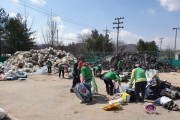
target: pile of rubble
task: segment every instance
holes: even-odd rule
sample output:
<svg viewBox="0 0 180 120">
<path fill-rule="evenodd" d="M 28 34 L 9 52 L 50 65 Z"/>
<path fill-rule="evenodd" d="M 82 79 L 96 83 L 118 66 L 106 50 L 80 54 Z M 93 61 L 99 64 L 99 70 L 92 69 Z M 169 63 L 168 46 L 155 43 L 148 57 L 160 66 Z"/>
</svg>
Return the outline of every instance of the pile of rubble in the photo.
<svg viewBox="0 0 180 120">
<path fill-rule="evenodd" d="M 117 64 L 119 60 L 123 61 L 123 71 L 128 72 L 129 72 L 133 69 L 135 64 L 138 63 L 143 67 L 148 70 L 149 69 L 155 69 L 160 71 L 161 72 L 165 72 L 176 71 L 175 67 L 170 66 L 168 63 L 160 62 L 157 57 L 152 56 L 144 53 L 126 53 L 122 52 L 117 55 L 113 56 L 109 56 L 105 58 L 104 58 L 100 61 L 99 61 L 95 64 L 102 64 L 103 69 L 109 69 L 113 68 L 117 69 Z"/>
<path fill-rule="evenodd" d="M 43 49 L 37 50 L 31 49 L 33 50 L 27 51 L 20 51 L 16 52 L 13 56 L 6 60 L 1 68 L 5 73 L 9 71 L 9 70 L 14 71 L 18 71 L 20 69 L 24 72 L 28 72 L 32 73 L 35 72 L 40 69 L 44 66 L 46 65 L 47 60 L 50 60 L 52 62 L 53 66 L 52 66 L 53 68 L 57 66 L 59 64 L 65 64 L 63 63 L 69 64 L 71 65 L 74 61 L 76 58 L 71 54 L 61 50 L 56 50 L 50 47 L 50 48 Z"/>
</svg>

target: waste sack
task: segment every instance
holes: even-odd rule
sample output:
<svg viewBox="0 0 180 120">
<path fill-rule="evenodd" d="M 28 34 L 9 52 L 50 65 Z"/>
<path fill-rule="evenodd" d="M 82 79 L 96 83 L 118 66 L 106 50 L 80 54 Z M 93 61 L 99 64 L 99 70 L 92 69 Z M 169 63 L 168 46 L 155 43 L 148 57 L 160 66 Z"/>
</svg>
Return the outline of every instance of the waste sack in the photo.
<svg viewBox="0 0 180 120">
<path fill-rule="evenodd" d="M 47 70 L 47 66 L 45 66 L 43 67 L 35 72 L 31 73 L 33 74 L 38 75 L 45 75 L 43 74 L 47 73 L 48 69 Z"/>
<path fill-rule="evenodd" d="M 160 93 L 161 96 L 166 96 L 172 99 L 174 99 L 178 98 L 179 94 L 178 95 L 178 91 L 175 91 L 168 88 L 164 88 L 166 89 L 162 89 Z"/>
<path fill-rule="evenodd" d="M 114 105 L 112 104 L 116 103 L 124 104 L 124 102 L 123 98 L 119 98 L 117 99 L 111 100 L 107 103 L 109 103 L 109 105 Z"/>
<path fill-rule="evenodd" d="M 114 94 L 121 93 L 125 92 L 124 91 L 123 87 L 118 84 L 120 83 L 116 82 L 114 84 Z"/>
<path fill-rule="evenodd" d="M 27 78 L 27 76 L 26 72 L 21 71 L 17 71 L 16 74 L 17 77 L 20 78 Z"/>
<path fill-rule="evenodd" d="M 90 101 L 91 95 L 90 97 L 90 92 L 84 84 L 85 83 L 77 83 L 75 87 L 74 86 L 73 90 L 78 98 L 84 102 L 86 102 Z"/>
<path fill-rule="evenodd" d="M 149 81 L 156 75 L 157 76 L 159 76 L 158 70 L 154 69 L 150 69 L 146 71 L 145 74 L 148 82 Z"/>
<path fill-rule="evenodd" d="M 179 111 L 179 107 L 176 103 L 175 104 L 173 100 L 168 97 L 164 96 L 161 97 L 155 100 L 155 103 L 159 105 L 161 105 L 165 108 L 169 110 L 175 111 Z"/>
<path fill-rule="evenodd" d="M 0 109 L 0 120 L 2 120 L 7 117 L 7 114 L 5 110 L 1 108 Z"/>
<path fill-rule="evenodd" d="M 127 88 L 129 89 L 126 89 L 126 93 L 130 95 L 130 101 L 128 102 L 132 102 L 136 101 L 136 97 L 134 89 L 130 88 Z"/>
<path fill-rule="evenodd" d="M 178 105 L 173 102 L 175 101 L 171 101 L 167 102 L 167 103 L 163 105 L 163 107 L 169 110 L 175 111 L 179 111 L 179 106 Z"/>
<path fill-rule="evenodd" d="M 95 77 L 93 77 L 91 83 L 92 87 L 91 88 L 91 92 L 92 94 L 97 93 L 98 93 L 98 89 L 95 79 Z"/>
<path fill-rule="evenodd" d="M 160 104 L 163 105 L 164 105 L 169 102 L 173 100 L 168 97 L 164 96 L 163 96 L 159 98 L 160 100 Z M 158 99 L 157 98 L 157 100 L 158 100 Z"/>
<path fill-rule="evenodd" d="M 4 73 L 0 73 L 0 81 L 3 80 L 5 80 L 6 76 Z"/>
<path fill-rule="evenodd" d="M 18 77 L 16 75 L 12 75 L 8 77 L 6 77 L 6 80 L 18 80 Z"/>
<path fill-rule="evenodd" d="M 130 95 L 124 92 L 123 94 L 122 92 L 122 97 L 124 102 L 129 102 L 130 100 Z"/>
</svg>

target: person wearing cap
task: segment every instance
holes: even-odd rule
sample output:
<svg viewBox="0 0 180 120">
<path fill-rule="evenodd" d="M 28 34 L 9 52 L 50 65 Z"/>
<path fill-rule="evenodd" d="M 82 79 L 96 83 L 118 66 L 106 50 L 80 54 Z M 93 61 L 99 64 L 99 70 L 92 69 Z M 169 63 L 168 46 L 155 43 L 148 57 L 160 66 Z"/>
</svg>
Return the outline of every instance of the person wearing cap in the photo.
<svg viewBox="0 0 180 120">
<path fill-rule="evenodd" d="M 92 86 L 91 85 L 92 77 L 93 79 L 92 71 L 88 64 L 87 63 L 83 63 L 82 65 L 81 72 L 81 76 L 80 80 L 82 84 L 83 82 L 89 91 L 90 93 L 90 100 L 92 100 L 92 96 L 91 89 Z"/>
<path fill-rule="evenodd" d="M 130 82 L 130 87 L 134 81 L 135 85 L 135 90 L 136 98 L 136 102 L 140 101 L 144 102 L 145 92 L 145 88 L 147 84 L 147 78 L 146 80 L 145 70 L 142 68 L 141 67 L 139 64 L 135 64 L 135 68 L 132 70 Z M 140 98 L 140 94 L 141 92 L 141 96 Z"/>
<path fill-rule="evenodd" d="M 93 67 L 93 72 L 94 76 L 98 76 L 96 75 L 101 74 L 102 71 L 101 66 L 99 63 L 98 65 Z"/>
<path fill-rule="evenodd" d="M 59 73 L 59 79 L 61 76 L 61 72 L 62 74 L 63 79 L 64 77 L 64 71 L 65 67 L 64 66 L 66 65 L 62 64 L 60 64 L 58 65 Z"/>
<path fill-rule="evenodd" d="M 72 86 L 70 90 L 71 93 L 74 93 L 73 88 L 73 86 L 74 88 L 76 84 L 80 82 L 80 79 L 77 67 L 78 67 L 78 62 L 79 61 L 75 60 L 73 65 L 72 72 L 73 79 L 72 84 Z"/>
<path fill-rule="evenodd" d="M 120 81 L 120 77 L 119 76 L 116 72 L 112 71 L 109 71 L 109 72 L 100 77 L 103 81 L 104 79 L 104 82 L 106 86 L 106 90 L 107 94 L 113 96 L 114 92 L 114 84 L 112 80 L 116 80 L 114 81 L 119 83 L 119 85 L 121 85 Z"/>
</svg>

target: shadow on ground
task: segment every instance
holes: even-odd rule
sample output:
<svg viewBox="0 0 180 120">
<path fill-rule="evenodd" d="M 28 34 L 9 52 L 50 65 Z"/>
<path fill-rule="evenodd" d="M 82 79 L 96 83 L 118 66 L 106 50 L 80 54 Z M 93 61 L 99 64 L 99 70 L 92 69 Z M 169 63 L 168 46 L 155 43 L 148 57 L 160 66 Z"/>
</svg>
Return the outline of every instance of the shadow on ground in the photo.
<svg viewBox="0 0 180 120">
<path fill-rule="evenodd" d="M 94 94 L 93 95 L 93 101 L 87 103 L 87 105 L 100 104 L 107 104 L 108 100 L 107 96 L 106 96 L 102 94 L 96 93 Z"/>
<path fill-rule="evenodd" d="M 1 120 L 13 120 L 11 118 L 7 117 L 3 119 Z"/>
</svg>

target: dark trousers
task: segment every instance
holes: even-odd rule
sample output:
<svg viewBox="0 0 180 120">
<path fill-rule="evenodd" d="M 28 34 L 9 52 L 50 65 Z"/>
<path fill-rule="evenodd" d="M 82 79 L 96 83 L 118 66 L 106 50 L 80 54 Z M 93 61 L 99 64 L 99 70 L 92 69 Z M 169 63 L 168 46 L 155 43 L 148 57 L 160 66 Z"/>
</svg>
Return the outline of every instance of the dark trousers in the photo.
<svg viewBox="0 0 180 120">
<path fill-rule="evenodd" d="M 96 76 L 96 72 L 95 68 L 93 68 L 93 72 L 94 76 Z"/>
<path fill-rule="evenodd" d="M 91 101 L 92 100 L 92 96 L 91 89 L 92 85 L 91 84 L 92 79 L 88 80 L 85 80 L 85 83 L 84 84 L 89 91 L 89 95 Z"/>
<path fill-rule="evenodd" d="M 98 77 L 96 76 L 102 72 L 99 70 L 95 71 L 97 70 L 93 70 L 93 73 L 95 77 Z"/>
<path fill-rule="evenodd" d="M 48 69 L 48 73 L 51 73 L 52 72 L 51 67 L 47 67 Z"/>
<path fill-rule="evenodd" d="M 76 84 L 80 82 L 80 78 L 78 74 L 73 74 L 73 75 L 72 88 L 75 87 Z"/>
<path fill-rule="evenodd" d="M 141 93 L 141 98 L 143 102 L 144 100 L 145 94 L 145 90 L 147 83 L 147 81 L 144 81 L 140 82 L 136 82 L 135 85 L 135 91 L 136 97 L 136 101 L 137 103 L 140 99 L 140 97 L 139 93 Z"/>
<path fill-rule="evenodd" d="M 59 70 L 59 77 L 61 77 L 61 72 L 62 74 L 63 79 L 64 77 L 64 70 Z"/>
<path fill-rule="evenodd" d="M 121 71 L 123 70 L 121 66 L 118 70 L 118 73 L 123 72 Z"/>
<path fill-rule="evenodd" d="M 113 95 L 114 85 L 111 79 L 105 77 L 103 78 L 105 85 L 106 83 L 106 90 L 107 94 Z"/>
</svg>

